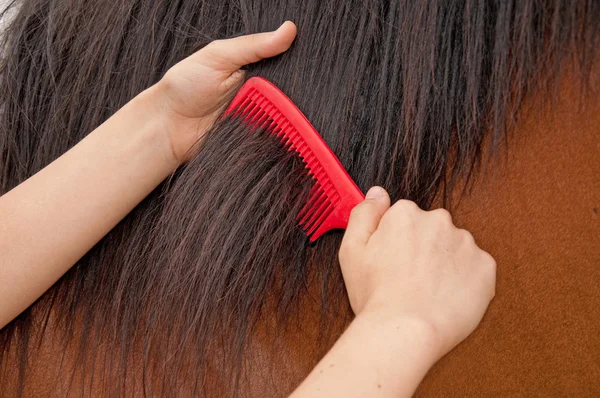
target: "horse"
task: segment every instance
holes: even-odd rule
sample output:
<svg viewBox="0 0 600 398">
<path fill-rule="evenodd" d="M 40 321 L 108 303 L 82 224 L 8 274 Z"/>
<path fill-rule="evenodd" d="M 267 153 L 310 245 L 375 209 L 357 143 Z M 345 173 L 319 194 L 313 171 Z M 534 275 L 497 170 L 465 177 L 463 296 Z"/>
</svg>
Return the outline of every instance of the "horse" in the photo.
<svg viewBox="0 0 600 398">
<path fill-rule="evenodd" d="M 310 119 L 363 190 L 376 183 L 388 189 L 394 199 L 409 198 L 425 208 L 448 207 L 456 225 L 472 232 L 479 245 L 494 256 L 498 264 L 497 294 L 480 326 L 466 341 L 439 361 L 425 378 L 415 396 L 600 396 L 600 245 L 600 98 L 600 69 L 596 53 L 600 3 L 590 0 L 568 5 L 558 1 L 350 1 L 154 1 L 129 0 L 120 2 L 25 0 L 18 5 L 4 35 L 0 129 L 0 194 L 8 191 L 67 150 L 186 55 L 215 39 L 264 30 L 288 18 L 298 23 L 299 35 L 290 53 L 246 68 L 246 76 L 263 75 L 278 84 Z M 295 224 L 295 217 L 308 190 L 301 163 L 270 141 L 252 135 L 230 119 L 216 124 L 194 158 L 158 188 L 46 294 L 0 332 L 0 395 L 4 397 L 83 396 L 285 396 L 304 379 L 353 318 L 335 257 L 342 232 L 330 233 L 311 246 Z"/>
</svg>

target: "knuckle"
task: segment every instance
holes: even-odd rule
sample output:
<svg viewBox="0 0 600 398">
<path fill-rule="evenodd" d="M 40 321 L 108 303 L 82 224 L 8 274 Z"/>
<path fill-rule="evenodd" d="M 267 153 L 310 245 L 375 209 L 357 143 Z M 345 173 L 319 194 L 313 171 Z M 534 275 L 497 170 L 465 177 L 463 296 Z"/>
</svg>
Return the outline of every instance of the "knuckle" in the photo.
<svg viewBox="0 0 600 398">
<path fill-rule="evenodd" d="M 418 207 L 415 202 L 406 199 L 402 199 L 397 202 L 397 203 L 399 206 L 403 206 L 405 208 L 413 210 L 417 210 L 418 208 Z"/>
<path fill-rule="evenodd" d="M 416 213 L 417 206 L 413 202 L 406 200 L 399 200 L 384 214 L 380 223 L 393 225 L 410 223 Z"/>
<path fill-rule="evenodd" d="M 489 253 L 485 252 L 484 253 L 484 260 L 486 264 L 493 272 L 495 274 L 497 269 L 497 265 L 496 261 Z"/>
<path fill-rule="evenodd" d="M 408 214 L 415 213 L 420 210 L 418 206 L 417 206 L 415 202 L 409 200 L 401 199 L 395 203 L 393 207 L 395 210 L 395 212 L 410 213 Z"/>
<path fill-rule="evenodd" d="M 386 211 L 388 212 L 384 213 L 379 223 L 379 228 L 388 228 L 394 225 L 397 225 L 398 221 L 398 219 L 395 214 L 395 213 L 391 211 Z"/>
<path fill-rule="evenodd" d="M 475 245 L 475 241 L 473 235 L 467 230 L 463 229 L 459 229 L 458 232 L 462 241 L 469 245 Z"/>
<path fill-rule="evenodd" d="M 452 219 L 451 214 L 447 210 L 443 208 L 441 208 L 431 211 L 431 214 L 438 220 L 446 224 L 452 224 Z"/>
<path fill-rule="evenodd" d="M 495 293 L 496 277 L 496 262 L 490 254 L 486 252 L 482 251 L 482 258 L 483 258 L 482 262 L 481 273 L 487 286 L 491 294 L 491 297 L 493 297 Z"/>
</svg>

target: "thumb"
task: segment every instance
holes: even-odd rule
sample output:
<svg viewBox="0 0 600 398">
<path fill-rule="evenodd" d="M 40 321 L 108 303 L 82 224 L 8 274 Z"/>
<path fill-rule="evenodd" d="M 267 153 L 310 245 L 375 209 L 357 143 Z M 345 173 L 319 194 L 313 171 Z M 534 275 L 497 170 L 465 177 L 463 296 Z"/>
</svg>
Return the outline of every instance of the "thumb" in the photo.
<svg viewBox="0 0 600 398">
<path fill-rule="evenodd" d="M 213 41 L 202 50 L 199 51 L 195 56 L 200 57 L 202 63 L 216 70 L 229 73 L 233 73 L 243 66 L 260 61 L 260 60 L 278 55 L 289 49 L 296 36 L 297 30 L 296 25 L 289 21 L 285 21 L 276 31 L 247 35 L 229 39 Z"/>
<path fill-rule="evenodd" d="M 351 251 L 356 248 L 361 248 L 366 244 L 373 233 L 377 230 L 380 221 L 384 214 L 390 207 L 390 198 L 385 189 L 376 186 L 371 188 L 367 193 L 365 200 L 354 208 L 350 216 L 348 224 L 342 243 L 342 247 L 346 246 L 347 250 Z"/>
</svg>

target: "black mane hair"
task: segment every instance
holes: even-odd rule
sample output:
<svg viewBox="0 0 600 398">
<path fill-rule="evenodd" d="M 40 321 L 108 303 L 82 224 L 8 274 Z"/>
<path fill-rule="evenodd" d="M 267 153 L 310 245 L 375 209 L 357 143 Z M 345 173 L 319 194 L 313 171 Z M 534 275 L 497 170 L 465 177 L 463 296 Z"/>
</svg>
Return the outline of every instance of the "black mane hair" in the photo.
<svg viewBox="0 0 600 398">
<path fill-rule="evenodd" d="M 21 0 L 10 5 L 14 14 L 4 33 L 0 83 L 0 194 L 7 192 L 64 153 L 137 94 L 160 79 L 172 65 L 213 40 L 273 29 L 288 18 L 296 23 L 300 32 L 292 48 L 284 55 L 246 67 L 246 77 L 263 76 L 281 88 L 309 118 L 363 190 L 375 184 L 386 187 L 393 199 L 408 198 L 427 208 L 438 193 L 451 192 L 458 178 L 469 178 L 487 158 L 505 139 L 526 97 L 555 84 L 566 65 L 575 65 L 581 79 L 586 80 L 596 55 L 600 1 L 526 0 L 364 0 L 358 1 L 288 0 Z M 335 311 L 348 308 L 336 259 L 341 233 L 330 233 L 312 247 L 296 226 L 295 215 L 310 186 L 299 161 L 263 134 L 252 134 L 236 120 L 225 120 L 212 129 L 195 157 L 134 210 L 47 293 L 0 332 L 0 381 L 14 362 L 19 364 L 18 394 L 27 382 L 28 359 L 51 327 L 75 357 L 63 362 L 64 371 L 82 380 L 82 395 L 98 382 L 109 395 L 124 396 L 130 382 L 141 386 L 147 395 L 213 394 L 211 383 L 220 385 L 220 396 L 238 393 L 252 345 L 265 322 L 282 334 L 300 328 L 294 321 L 302 311 L 321 311 L 320 343 L 307 344 L 317 360 L 347 319 Z M 206 375 L 218 372 L 218 382 Z"/>
</svg>

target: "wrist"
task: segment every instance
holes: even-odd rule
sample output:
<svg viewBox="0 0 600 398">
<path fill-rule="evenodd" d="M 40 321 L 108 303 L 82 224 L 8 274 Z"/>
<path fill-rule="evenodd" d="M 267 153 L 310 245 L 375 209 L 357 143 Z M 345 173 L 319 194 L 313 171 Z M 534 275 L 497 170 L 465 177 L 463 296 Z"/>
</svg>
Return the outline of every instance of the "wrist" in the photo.
<svg viewBox="0 0 600 398">
<path fill-rule="evenodd" d="M 161 149 L 162 157 L 166 162 L 170 164 L 173 170 L 180 166 L 183 162 L 175 147 L 172 139 L 174 131 L 177 131 L 177 122 L 170 111 L 164 99 L 165 94 L 161 84 L 155 84 L 142 92 L 131 101 L 131 105 L 139 111 L 135 112 L 143 119 L 142 123 L 146 124 L 147 128 L 144 129 L 147 139 L 158 145 Z"/>
<path fill-rule="evenodd" d="M 218 108 L 206 114 L 199 106 L 196 110 L 197 115 L 187 114 L 183 113 L 174 106 L 174 102 L 169 94 L 172 89 L 163 79 L 143 92 L 140 96 L 151 105 L 153 112 L 159 117 L 164 139 L 168 143 L 170 151 L 174 160 L 178 166 L 188 161 L 197 149 L 197 146 L 201 141 L 206 133 L 214 123 L 218 115 Z"/>
<path fill-rule="evenodd" d="M 437 349 L 432 342 L 429 330 L 423 322 L 409 318 L 390 316 L 390 312 L 374 312 L 366 311 L 359 314 L 327 354 L 292 396 L 342 396 L 346 397 L 389 396 L 407 397 L 412 396 L 420 383 L 437 359 Z"/>
<path fill-rule="evenodd" d="M 383 310 L 372 309 L 368 308 L 361 312 L 356 318 L 354 322 L 362 324 L 367 329 L 377 330 L 381 338 L 387 338 L 406 351 L 407 347 L 410 351 L 410 355 L 421 362 L 421 366 L 427 370 L 442 356 L 442 349 L 438 332 L 434 326 L 427 322 L 419 318 L 402 314 L 398 314 Z M 410 341 L 410 345 L 405 343 Z"/>
</svg>

